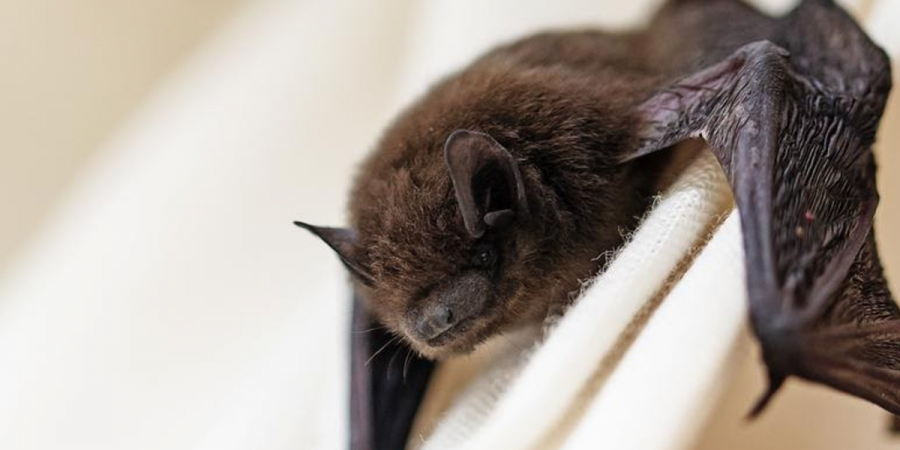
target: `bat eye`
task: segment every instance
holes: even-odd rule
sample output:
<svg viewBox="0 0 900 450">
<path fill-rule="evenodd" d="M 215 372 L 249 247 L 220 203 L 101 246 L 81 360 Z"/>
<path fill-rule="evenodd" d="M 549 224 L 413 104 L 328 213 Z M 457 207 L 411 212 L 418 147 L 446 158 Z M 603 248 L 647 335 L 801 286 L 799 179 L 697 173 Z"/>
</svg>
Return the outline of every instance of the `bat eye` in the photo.
<svg viewBox="0 0 900 450">
<path fill-rule="evenodd" d="M 480 268 L 488 268 L 493 266 L 496 260 L 496 254 L 493 248 L 488 245 L 480 245 L 476 247 L 470 262 L 473 267 Z"/>
</svg>

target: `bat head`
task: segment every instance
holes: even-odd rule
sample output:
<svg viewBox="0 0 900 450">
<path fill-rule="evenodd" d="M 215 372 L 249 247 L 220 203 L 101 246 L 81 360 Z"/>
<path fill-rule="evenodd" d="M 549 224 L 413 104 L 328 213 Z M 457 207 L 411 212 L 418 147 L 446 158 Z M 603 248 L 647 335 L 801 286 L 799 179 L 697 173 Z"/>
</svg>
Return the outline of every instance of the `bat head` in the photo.
<svg viewBox="0 0 900 450">
<path fill-rule="evenodd" d="M 533 227 L 523 177 L 513 156 L 487 133 L 456 129 L 444 142 L 442 162 L 432 165 L 443 170 L 431 177 L 427 170 L 416 171 L 400 170 L 366 188 L 381 191 L 378 198 L 354 207 L 358 230 L 318 227 L 300 222 L 295 223 L 312 232 L 332 248 L 349 271 L 372 312 L 395 332 L 405 337 L 417 351 L 428 357 L 465 352 L 509 322 L 509 318 L 536 313 L 523 302 L 521 289 L 531 283 L 522 283 L 523 252 L 534 251 Z"/>
<path fill-rule="evenodd" d="M 652 178 L 622 168 L 616 155 L 629 144 L 628 117 L 615 108 L 615 89 L 597 93 L 598 98 L 583 96 L 584 84 L 555 72 L 507 71 L 502 64 L 499 69 L 480 66 L 443 83 L 401 115 L 389 128 L 361 168 L 350 197 L 350 229 L 321 228 L 299 223 L 328 243 L 351 273 L 360 298 L 373 316 L 426 357 L 438 358 L 469 351 L 489 337 L 543 319 L 552 305 L 567 302 L 602 263 L 602 255 L 622 242 L 621 229 L 634 225 L 646 204 L 646 197 L 637 193 L 637 186 Z"/>
</svg>

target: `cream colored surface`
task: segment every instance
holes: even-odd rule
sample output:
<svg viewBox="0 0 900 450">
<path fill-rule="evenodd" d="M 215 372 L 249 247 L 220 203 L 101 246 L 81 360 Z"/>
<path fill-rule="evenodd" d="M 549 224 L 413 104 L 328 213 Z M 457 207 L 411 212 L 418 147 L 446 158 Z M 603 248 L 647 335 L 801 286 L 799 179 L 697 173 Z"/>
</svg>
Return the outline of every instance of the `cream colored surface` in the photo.
<svg viewBox="0 0 900 450">
<path fill-rule="evenodd" d="M 89 158 L 100 145 L 172 67 L 180 64 L 213 29 L 244 0 L 120 0 L 5 0 L 0 3 L 0 54 L 3 60 L 0 75 L 0 212 L 0 271 L 24 244 Z"/>
<path fill-rule="evenodd" d="M 746 298 L 744 290 L 743 250 L 738 213 L 732 211 L 650 319 L 607 382 L 593 399 L 576 428 L 566 440 L 564 449 L 573 450 L 591 447 L 656 450 L 689 448 L 714 410 L 714 402 L 721 394 L 728 378 L 736 374 L 732 363 L 747 346 L 746 323 Z M 741 292 L 736 295 L 721 295 L 727 292 Z M 652 424 L 652 432 L 647 432 L 648 424 Z"/>
<path fill-rule="evenodd" d="M 340 448 L 344 442 L 346 295 L 340 267 L 323 246 L 290 227 L 290 219 L 301 218 L 317 223 L 340 223 L 350 173 L 395 109 L 439 75 L 496 42 L 542 27 L 582 24 L 621 25 L 639 19 L 649 3 L 579 0 L 381 2 L 264 0 L 233 9 L 238 0 L 179 2 L 9 0 L 0 4 L 0 43 L 5 59 L 0 80 L 0 266 L 15 243 L 22 247 L 0 276 L 0 449 L 239 449 Z M 870 450 L 900 446 L 885 434 L 886 416 L 874 407 L 824 389 L 791 382 L 762 419 L 749 425 L 741 419 L 763 385 L 756 355 L 749 354 L 697 444 L 698 449 Z M 882 127 L 878 149 L 882 203 L 877 219 L 882 252 L 896 290 L 900 272 L 900 176 L 900 107 L 896 93 Z M 865 12 L 874 36 L 900 58 L 898 0 L 861 0 L 857 6 Z M 214 34 L 207 31 L 232 9 L 236 15 Z M 782 10 L 787 1 L 765 0 L 769 7 Z M 195 40 L 205 43 L 186 57 Z"/>
<path fill-rule="evenodd" d="M 0 449 L 257 449 L 340 448 L 344 440 L 345 336 L 346 290 L 342 271 L 331 253 L 290 224 L 298 215 L 316 222 L 338 222 L 350 170 L 383 121 L 398 61 L 393 51 L 399 44 L 405 18 L 401 1 L 392 9 L 373 3 L 263 1 L 248 6 L 165 81 L 103 148 L 41 230 L 39 239 L 0 282 Z"/>
</svg>

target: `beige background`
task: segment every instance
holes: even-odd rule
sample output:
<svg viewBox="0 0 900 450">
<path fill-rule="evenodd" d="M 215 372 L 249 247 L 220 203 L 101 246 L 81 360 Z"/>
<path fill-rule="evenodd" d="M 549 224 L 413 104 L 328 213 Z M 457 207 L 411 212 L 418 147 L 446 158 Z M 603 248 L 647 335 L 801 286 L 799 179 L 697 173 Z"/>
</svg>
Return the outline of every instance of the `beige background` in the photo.
<svg viewBox="0 0 900 450">
<path fill-rule="evenodd" d="M 46 0 L 7 0 L 0 2 L 0 54 L 3 60 L 0 72 L 0 209 L 3 213 L 0 223 L 0 270 L 21 246 L 86 161 L 135 108 L 161 78 L 181 62 L 242 0 L 82 0 L 68 1 Z"/>
<path fill-rule="evenodd" d="M 180 70 L 200 43 L 207 41 L 226 18 L 253 3 L 247 0 L 163 0 L 151 1 L 82 0 L 67 2 L 51 0 L 8 0 L 0 3 L 0 55 L 4 55 L 0 78 L 0 276 L 21 295 L 0 296 L 0 327 L 10 324 L 10 318 L 33 332 L 13 335 L 23 340 L 52 335 L 52 345 L 62 350 L 37 355 L 45 359 L 69 357 L 83 365 L 75 375 L 65 372 L 56 378 L 38 379 L 21 391 L 23 404 L 0 406 L 0 417 L 23 417 L 35 430 L 60 428 L 62 413 L 39 411 L 40 406 L 65 410 L 67 441 L 96 448 L 139 448 L 126 437 L 135 433 L 127 429 L 113 439 L 98 436 L 107 424 L 84 424 L 71 400 L 103 403 L 104 396 L 120 398 L 113 408 L 91 410 L 94 417 L 121 419 L 121 426 L 141 427 L 140 431 L 170 444 L 208 424 L 198 414 L 189 414 L 190 394 L 199 387 L 218 383 L 220 390 L 196 399 L 208 405 L 232 390 L 221 370 L 247 370 L 248 358 L 284 339 L 275 332 L 256 346 L 234 338 L 229 344 L 247 344 L 236 351 L 245 359 L 215 354 L 217 367 L 185 377 L 168 373 L 215 353 L 217 343 L 236 333 L 264 333 L 285 313 L 300 315 L 311 321 L 321 319 L 318 308 L 296 312 L 289 308 L 298 300 L 292 293 L 271 301 L 247 298 L 249 292 L 261 292 L 261 298 L 279 289 L 270 282 L 249 283 L 243 297 L 220 281 L 263 276 L 251 266 L 225 273 L 192 271 L 196 277 L 208 276 L 219 290 L 196 288 L 181 298 L 178 292 L 163 291 L 159 298 L 135 299 L 139 311 L 132 317 L 115 310 L 101 320 L 87 314 L 84 320 L 96 320 L 111 333 L 91 341 L 92 322 L 75 329 L 83 341 L 73 341 L 68 317 L 46 317 L 54 302 L 37 302 L 16 317 L 5 302 L 30 303 L 40 291 L 5 269 L 31 251 L 33 238 L 45 244 L 57 231 L 43 232 L 60 205 L 81 205 L 68 201 L 71 186 L 91 182 L 85 169 L 123 125 L 132 122 L 132 113 L 144 109 L 144 102 L 169 75 Z M 314 84 L 286 92 L 285 97 L 295 102 L 288 117 L 311 135 L 279 134 L 290 163 L 279 176 L 293 180 L 272 186 L 298 198 L 296 202 L 269 205 L 287 215 L 302 210 L 318 222 L 338 220 L 343 192 L 316 194 L 321 185 L 344 188 L 346 176 L 393 106 L 372 106 L 379 102 L 388 104 L 396 89 L 404 99 L 420 88 L 415 83 L 441 72 L 441 65 L 400 69 L 403 54 L 420 58 L 430 50 L 429 42 L 402 43 L 399 37 L 408 24 L 414 33 L 417 27 L 407 21 L 408 4 L 403 1 L 353 14 L 359 4 L 335 1 L 336 7 L 303 7 L 290 26 L 309 26 L 309 33 L 299 35 L 311 42 L 285 58 L 308 58 L 296 72 Z M 860 448 L 889 448 L 885 442 L 886 415 L 868 405 L 833 392 L 792 382 L 762 420 L 748 427 L 738 420 L 762 386 L 757 357 L 748 353 L 731 389 L 697 447 L 704 450 L 728 449 L 771 449 L 810 450 Z M 882 197 L 877 224 L 882 255 L 896 293 L 900 285 L 900 174 L 900 95 L 894 94 L 883 123 L 877 150 L 881 169 L 879 181 Z M 592 22 L 607 24 L 633 20 L 643 8 L 610 0 L 592 3 Z M 313 279 L 310 273 L 323 265 L 338 271 L 326 250 L 303 243 L 296 264 L 305 282 Z M 129 304 L 120 294 L 160 284 L 196 285 L 200 282 L 156 274 L 115 292 L 115 301 Z M 0 421 L 0 442 L 24 444 L 18 448 L 54 448 L 27 444 L 52 442 L 48 435 L 6 433 Z M 523 23 L 546 23 L 538 2 L 526 2 L 506 19 Z M 157 415 L 145 426 L 134 423 L 143 417 L 121 396 L 138 393 Z M 335 72 L 348 68 L 370 76 L 370 85 L 346 84 L 352 75 L 299 70 L 320 65 Z M 190 326 L 212 311 L 220 318 L 222 304 L 231 315 L 216 328 L 198 330 Z M 34 357 L 30 346 L 20 345 L 21 355 L 0 349 L 2 367 Z M 138 382 L 158 375 L 165 372 L 173 389 L 148 390 Z M 86 344 L 132 339 L 115 350 L 79 353 Z M 368 55 L 350 66 L 330 56 L 344 51 Z M 36 406 L 28 395 L 49 386 L 53 395 Z M 242 206 L 264 203 L 272 196 L 237 198 Z M 103 390 L 109 383 L 100 375 L 120 374 L 116 391 Z M 456 28 L 461 23 L 427 17 L 429 24 Z M 374 31 L 358 31 L 374 17 L 385 26 Z M 118 144 L 132 151 L 155 152 L 158 147 Z M 51 268 L 86 261 L 59 257 Z M 190 263 L 200 268 L 220 262 L 198 258 Z M 78 299 L 87 305 L 97 293 L 85 290 Z M 894 25 L 887 24 L 875 35 L 890 38 Z M 294 252 L 294 242 L 280 237 L 274 241 Z M 173 261 L 159 257 L 144 266 L 163 266 Z M 328 37 L 334 48 L 315 45 L 320 36 Z M 132 262 L 127 259 L 99 262 L 109 267 Z M 444 4 L 422 9 L 421 14 L 436 14 Z M 258 181 L 270 175 L 271 171 L 250 172 Z M 179 148 L 189 153 L 193 142 L 181 140 Z M 194 80 L 183 85 L 199 89 L 205 85 Z M 225 168 L 239 174 L 242 166 L 236 163 Z M 164 448 L 195 448 L 189 442 Z M 165 332 L 171 340 L 160 344 L 157 337 Z M 337 117 L 349 117 L 350 125 L 342 126 Z M 502 14 L 485 6 L 481 14 Z M 783 7 L 786 2 L 771 0 L 764 3 Z M 893 39 L 894 55 L 898 55 L 900 41 Z M 254 138 L 269 138 L 262 127 Z M 298 441 L 287 441 L 283 448 L 295 448 Z M 17 341 L 6 339 L 0 345 L 14 346 Z M 900 85 L 899 69 L 895 69 L 895 85 Z M 851 423 L 860 433 L 845 432 Z M 31 380 L 46 370 L 26 374 Z M 893 3 L 898 0 L 885 0 L 865 5 Z M 315 204 L 323 198 L 333 201 L 328 204 Z M 870 436 L 872 441 L 860 442 L 860 436 Z M 164 135 L 153 142 L 165 145 Z M 251 248 L 243 257 L 256 257 Z M 883 16 L 870 19 L 890 23 Z M 200 249 L 209 252 L 214 243 Z M 39 327 L 53 328 L 55 335 Z M 44 268 L 46 264 L 24 266 Z M 185 213 L 187 207 L 172 212 Z"/>
</svg>

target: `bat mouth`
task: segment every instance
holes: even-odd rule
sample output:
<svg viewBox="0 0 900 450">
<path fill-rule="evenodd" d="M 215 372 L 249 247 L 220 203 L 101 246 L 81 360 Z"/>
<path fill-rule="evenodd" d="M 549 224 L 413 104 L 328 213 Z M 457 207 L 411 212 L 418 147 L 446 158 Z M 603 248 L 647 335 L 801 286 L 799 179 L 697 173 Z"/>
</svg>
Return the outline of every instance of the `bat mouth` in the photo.
<svg viewBox="0 0 900 450">
<path fill-rule="evenodd" d="M 414 306 L 410 309 L 402 323 L 402 328 L 413 347 L 425 356 L 436 357 L 467 353 L 471 351 L 491 333 L 491 325 L 499 319 L 499 310 L 493 307 L 493 296 L 487 297 L 481 295 L 462 299 L 452 298 L 447 301 L 442 301 L 441 297 L 437 297 L 437 301 L 428 301 Z"/>
<path fill-rule="evenodd" d="M 470 353 L 481 343 L 488 339 L 493 333 L 489 332 L 492 328 L 494 321 L 486 317 L 476 315 L 461 321 L 438 335 L 426 340 L 410 338 L 415 344 L 421 354 L 429 358 L 438 359 L 455 355 L 462 355 Z"/>
<path fill-rule="evenodd" d="M 456 352 L 472 347 L 466 343 L 472 340 L 478 329 L 483 328 L 483 308 L 476 311 L 467 311 L 460 309 L 447 308 L 442 304 L 425 309 L 431 313 L 422 313 L 421 309 L 406 323 L 406 333 L 409 339 L 429 349 L 441 352 Z"/>
<path fill-rule="evenodd" d="M 466 334 L 467 324 L 470 320 L 466 319 L 456 324 L 445 330 L 436 336 L 426 340 L 425 342 L 429 347 L 438 348 L 446 346 Z"/>
</svg>

